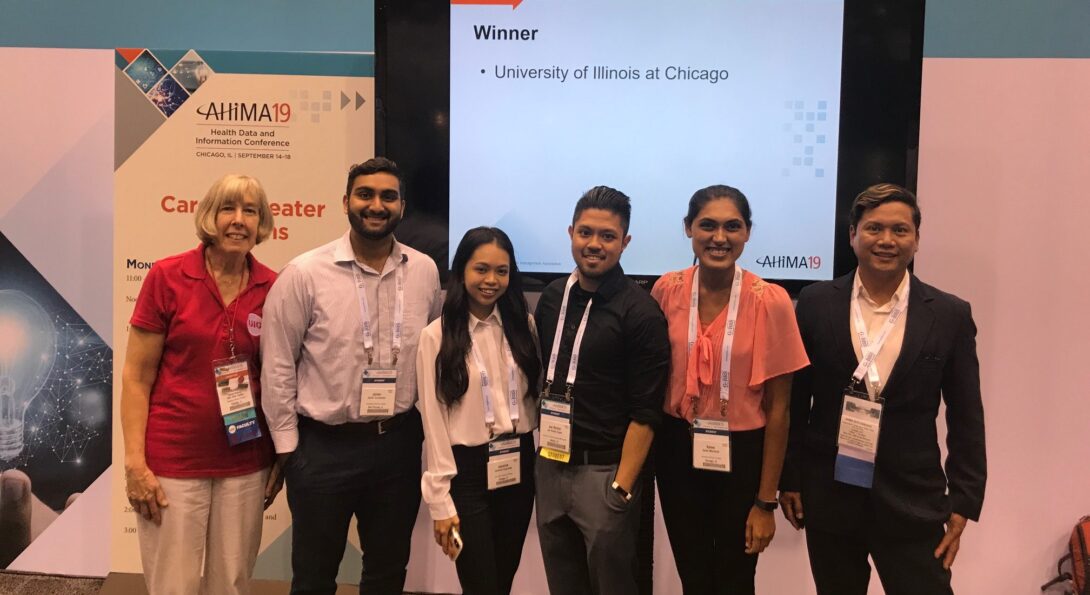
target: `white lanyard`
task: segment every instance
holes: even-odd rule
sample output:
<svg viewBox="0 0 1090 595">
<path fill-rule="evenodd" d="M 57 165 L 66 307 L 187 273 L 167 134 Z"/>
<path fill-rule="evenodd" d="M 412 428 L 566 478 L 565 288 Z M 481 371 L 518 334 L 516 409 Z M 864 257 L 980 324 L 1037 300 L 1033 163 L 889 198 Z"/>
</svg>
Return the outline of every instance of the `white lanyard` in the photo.
<svg viewBox="0 0 1090 595">
<path fill-rule="evenodd" d="M 358 263 L 353 262 L 352 267 L 357 293 L 360 310 L 361 325 L 365 350 L 367 354 L 368 365 L 372 364 L 374 357 L 374 341 L 365 290 L 364 279 Z M 404 284 L 404 273 L 403 268 L 399 262 L 395 269 L 395 302 L 392 344 L 392 365 L 396 366 L 401 347 L 403 318 Z"/>
<path fill-rule="evenodd" d="M 743 274 L 743 269 L 736 263 L 734 267 L 734 274 L 728 306 L 727 317 L 721 355 L 720 394 L 720 406 L 722 415 L 726 416 L 726 408 L 729 401 L 731 366 L 731 356 L 738 314 Z M 688 353 L 690 354 L 697 337 L 699 313 L 698 305 L 699 295 L 699 266 L 693 276 L 690 305 L 688 335 Z"/>
<path fill-rule="evenodd" d="M 877 368 L 874 364 L 875 360 L 894 327 L 907 310 L 910 285 L 906 285 L 904 294 L 890 312 L 880 331 L 878 336 L 872 343 L 869 339 L 866 324 L 862 316 L 858 295 L 852 295 L 852 312 L 856 328 L 856 335 L 859 341 L 862 357 L 852 376 L 853 385 L 862 382 L 865 373 L 871 385 L 875 390 L 877 396 L 880 379 Z"/>
<path fill-rule="evenodd" d="M 577 273 L 573 271 L 566 284 L 552 343 L 549 364 L 546 377 L 545 393 L 547 393 L 554 380 L 559 351 L 561 337 L 563 333 L 569 295 L 572 287 L 577 282 Z M 582 317 L 574 342 L 566 380 L 566 390 L 565 395 L 570 398 L 576 378 L 582 340 L 586 327 L 593 300 L 592 298 L 588 302 Z"/>
<path fill-rule="evenodd" d="M 519 406 L 519 391 L 516 367 L 505 336 L 503 336 L 501 327 L 502 344 L 501 348 L 508 371 L 508 410 L 512 425 L 512 431 L 517 433 L 517 425 L 520 417 Z M 492 383 L 474 340 L 471 350 L 475 364 L 479 372 L 485 413 L 485 422 L 491 435 L 494 435 L 495 417 L 492 396 Z"/>
</svg>

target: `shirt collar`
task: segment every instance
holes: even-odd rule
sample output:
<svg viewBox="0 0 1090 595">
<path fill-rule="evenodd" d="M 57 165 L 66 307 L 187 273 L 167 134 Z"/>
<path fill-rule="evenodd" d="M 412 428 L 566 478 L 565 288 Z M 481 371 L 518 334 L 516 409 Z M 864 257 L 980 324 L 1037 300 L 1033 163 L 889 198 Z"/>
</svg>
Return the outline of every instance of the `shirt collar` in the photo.
<svg viewBox="0 0 1090 595">
<path fill-rule="evenodd" d="M 624 288 L 625 276 L 621 266 L 619 263 L 603 275 L 597 291 L 593 292 L 585 292 L 577 282 L 574 287 L 586 294 L 596 297 L 601 297 L 607 301 L 620 292 Z"/>
<path fill-rule="evenodd" d="M 204 279 L 208 276 L 205 258 L 206 245 L 202 243 L 198 248 L 183 254 L 181 270 L 186 276 L 198 280 Z M 247 285 L 254 284 L 256 285 L 270 283 L 274 280 L 274 273 L 255 259 L 252 253 L 246 254 L 250 277 Z"/>
<path fill-rule="evenodd" d="M 185 275 L 193 279 L 204 279 L 207 275 L 207 271 L 205 261 L 205 255 L 206 245 L 201 243 L 198 248 L 188 252 L 183 256 L 181 269 Z"/>
<path fill-rule="evenodd" d="M 469 321 L 468 326 L 471 333 L 476 330 L 478 326 L 485 325 L 494 325 L 502 327 L 502 317 L 500 314 L 499 307 L 495 305 L 490 315 L 483 320 L 480 320 L 471 314 L 468 314 Z"/>
<path fill-rule="evenodd" d="M 249 266 L 251 282 L 254 284 L 266 284 L 275 281 L 275 274 L 272 270 L 258 262 L 251 252 L 247 257 Z"/>
<path fill-rule="evenodd" d="M 874 309 L 884 309 L 889 308 L 903 300 L 909 284 L 910 274 L 906 271 L 904 277 L 888 303 L 880 306 L 874 303 L 862 282 L 857 269 L 853 281 L 853 291 L 852 295 L 857 299 L 861 298 Z"/>
<path fill-rule="evenodd" d="M 355 256 L 350 241 L 350 231 L 346 231 L 337 242 L 333 255 L 334 262 L 351 262 L 355 260 Z"/>
<path fill-rule="evenodd" d="M 355 254 L 351 244 L 350 237 L 351 230 L 345 232 L 337 242 L 334 248 L 333 259 L 335 263 L 348 262 L 356 262 Z M 390 257 L 396 262 L 404 263 L 408 261 L 408 256 L 402 249 L 401 243 L 397 241 L 395 236 Z"/>
</svg>

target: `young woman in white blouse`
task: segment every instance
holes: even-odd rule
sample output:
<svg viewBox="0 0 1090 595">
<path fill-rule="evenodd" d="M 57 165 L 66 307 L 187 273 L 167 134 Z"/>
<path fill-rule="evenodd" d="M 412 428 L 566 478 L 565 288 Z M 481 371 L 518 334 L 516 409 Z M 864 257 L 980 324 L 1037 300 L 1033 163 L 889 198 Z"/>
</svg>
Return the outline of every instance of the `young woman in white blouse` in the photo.
<svg viewBox="0 0 1090 595">
<path fill-rule="evenodd" d="M 533 506 L 533 431 L 537 426 L 536 392 L 541 374 L 541 365 L 510 239 L 501 229 L 480 226 L 466 232 L 455 253 L 442 316 L 421 333 L 416 366 L 428 464 L 422 479 L 422 492 L 434 522 L 435 540 L 454 561 L 465 595 L 509 594 L 517 567 Z"/>
</svg>

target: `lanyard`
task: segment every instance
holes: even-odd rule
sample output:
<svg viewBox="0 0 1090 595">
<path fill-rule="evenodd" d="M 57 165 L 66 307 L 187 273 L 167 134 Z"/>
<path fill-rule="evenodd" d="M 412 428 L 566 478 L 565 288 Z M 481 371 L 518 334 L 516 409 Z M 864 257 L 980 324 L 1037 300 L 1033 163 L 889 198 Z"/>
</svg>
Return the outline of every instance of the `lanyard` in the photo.
<svg viewBox="0 0 1090 595">
<path fill-rule="evenodd" d="M 367 355 L 368 365 L 372 364 L 374 357 L 374 338 L 365 291 L 364 279 L 358 263 L 353 262 L 352 267 L 360 310 L 361 324 L 365 350 Z M 392 365 L 396 366 L 401 347 L 403 318 L 404 286 L 404 273 L 403 268 L 399 263 L 395 271 L 395 302 L 392 344 Z"/>
<path fill-rule="evenodd" d="M 734 275 L 732 283 L 721 355 L 720 394 L 720 407 L 721 413 L 725 418 L 729 400 L 731 368 L 731 357 L 740 301 L 743 273 L 741 266 L 736 263 L 734 267 Z M 699 312 L 698 308 L 699 290 L 699 266 L 693 274 L 689 318 L 687 352 L 691 353 L 692 348 L 696 341 L 697 335 Z M 693 406 L 695 410 L 697 396 L 693 396 Z"/>
<path fill-rule="evenodd" d="M 863 356 L 852 376 L 853 386 L 863 381 L 863 377 L 866 373 L 877 398 L 880 378 L 874 362 L 894 327 L 907 310 L 910 286 L 906 285 L 904 295 L 893 308 L 881 328 L 878 336 L 872 343 L 869 338 L 867 330 L 856 295 L 852 295 L 852 313 L 856 328 L 856 335 L 860 344 L 860 351 Z"/>
<path fill-rule="evenodd" d="M 223 303 L 222 295 L 218 294 L 218 284 L 212 271 L 211 265 L 206 254 L 205 259 L 206 268 L 213 283 L 216 287 L 218 296 L 219 296 L 225 319 L 225 326 L 227 327 L 228 335 L 227 343 L 230 355 L 233 360 L 236 356 L 235 327 L 236 316 L 238 307 L 245 289 L 245 285 L 248 268 L 241 274 L 239 282 L 239 291 L 235 298 L 230 311 Z"/>
<path fill-rule="evenodd" d="M 572 287 L 577 280 L 577 273 L 573 272 L 566 283 L 552 344 L 544 391 L 546 395 L 554 380 L 559 351 L 561 337 L 563 333 L 569 296 Z M 577 373 L 578 362 L 580 355 L 581 344 L 586 327 L 593 300 L 593 298 L 588 302 L 580 323 L 574 342 L 566 380 L 565 397 L 570 400 Z"/>
<path fill-rule="evenodd" d="M 508 371 L 508 410 L 512 425 L 512 431 L 517 433 L 517 425 L 520 417 L 519 406 L 519 391 L 516 367 L 505 336 L 503 336 L 501 326 L 501 335 L 502 339 L 501 348 Z M 495 417 L 492 396 L 492 383 L 474 340 L 471 350 L 480 377 L 485 416 L 485 423 L 489 430 L 490 438 L 494 436 Z"/>
</svg>

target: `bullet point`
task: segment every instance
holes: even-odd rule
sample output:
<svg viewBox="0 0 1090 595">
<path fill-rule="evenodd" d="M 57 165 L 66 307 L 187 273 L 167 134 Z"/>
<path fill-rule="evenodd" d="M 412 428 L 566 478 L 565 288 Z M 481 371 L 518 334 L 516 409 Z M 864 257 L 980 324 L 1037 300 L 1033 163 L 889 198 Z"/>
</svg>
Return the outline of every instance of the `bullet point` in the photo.
<svg viewBox="0 0 1090 595">
<path fill-rule="evenodd" d="M 486 70 L 485 72 L 485 69 L 481 69 L 481 74 L 485 74 Z"/>
</svg>

